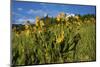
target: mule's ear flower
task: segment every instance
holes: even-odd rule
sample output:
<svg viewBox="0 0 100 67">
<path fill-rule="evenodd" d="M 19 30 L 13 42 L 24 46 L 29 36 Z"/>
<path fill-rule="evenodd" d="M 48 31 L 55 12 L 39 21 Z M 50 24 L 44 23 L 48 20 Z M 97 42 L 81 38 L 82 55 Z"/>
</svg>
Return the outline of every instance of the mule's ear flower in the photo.
<svg viewBox="0 0 100 67">
<path fill-rule="evenodd" d="M 41 28 L 45 25 L 44 24 L 43 20 L 40 20 L 40 26 Z"/>
<path fill-rule="evenodd" d="M 41 28 L 39 28 L 38 31 L 39 35 L 42 31 L 43 32 Z"/>
<path fill-rule="evenodd" d="M 30 35 L 30 30 L 25 30 L 25 35 L 28 36 Z"/>
<path fill-rule="evenodd" d="M 16 34 L 17 38 L 19 36 L 19 32 L 16 32 L 15 36 Z"/>
<path fill-rule="evenodd" d="M 36 32 L 36 27 L 33 27 L 33 31 Z"/>
<path fill-rule="evenodd" d="M 63 12 L 61 12 L 60 15 L 61 18 L 65 17 L 65 13 Z"/>
<path fill-rule="evenodd" d="M 77 22 L 77 25 L 80 26 L 82 24 L 79 22 Z"/>
<path fill-rule="evenodd" d="M 35 24 L 37 25 L 35 26 L 39 26 L 39 23 L 40 19 L 38 15 L 36 18 Z"/>
<path fill-rule="evenodd" d="M 77 21 L 78 20 L 79 20 L 80 17 L 76 15 L 75 17 Z"/>
<path fill-rule="evenodd" d="M 39 21 L 40 19 L 40 17 L 38 15 L 36 18 L 36 21 Z"/>
<path fill-rule="evenodd" d="M 29 29 L 30 21 L 26 21 L 28 22 L 25 22 L 25 29 Z"/>
<path fill-rule="evenodd" d="M 60 22 L 60 16 L 59 14 L 56 18 L 57 21 Z"/>
<path fill-rule="evenodd" d="M 25 25 L 25 29 L 29 29 L 29 25 Z"/>
<path fill-rule="evenodd" d="M 60 43 L 64 41 L 64 31 L 60 31 L 62 32 L 57 36 L 56 37 L 56 43 L 60 44 Z"/>
<path fill-rule="evenodd" d="M 64 31 L 61 31 L 61 35 L 64 35 Z"/>
</svg>

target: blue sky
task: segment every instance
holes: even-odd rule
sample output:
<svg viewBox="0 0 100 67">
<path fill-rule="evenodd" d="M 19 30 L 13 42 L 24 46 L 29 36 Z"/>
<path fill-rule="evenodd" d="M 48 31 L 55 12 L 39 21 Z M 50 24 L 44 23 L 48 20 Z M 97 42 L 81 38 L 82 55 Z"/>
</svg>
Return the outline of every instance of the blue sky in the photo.
<svg viewBox="0 0 100 67">
<path fill-rule="evenodd" d="M 44 3 L 32 2 L 27 2 L 13 1 L 12 6 L 12 23 L 19 24 L 25 23 L 23 22 L 27 20 L 28 20 L 32 22 L 36 21 L 35 20 L 35 17 L 38 16 L 42 17 L 48 14 L 49 16 L 53 16 L 53 17 L 57 16 L 60 12 L 68 13 L 79 14 L 83 15 L 86 14 L 95 14 L 95 6 L 87 6 L 73 5 L 65 4 L 67 5 L 63 4 L 55 4 L 51 3 L 53 4 L 48 3 Z"/>
</svg>

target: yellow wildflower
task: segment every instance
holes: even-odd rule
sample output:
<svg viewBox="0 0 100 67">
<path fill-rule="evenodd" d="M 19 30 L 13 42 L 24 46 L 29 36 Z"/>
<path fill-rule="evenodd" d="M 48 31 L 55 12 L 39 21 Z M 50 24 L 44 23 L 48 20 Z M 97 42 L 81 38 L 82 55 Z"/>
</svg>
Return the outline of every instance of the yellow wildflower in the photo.
<svg viewBox="0 0 100 67">
<path fill-rule="evenodd" d="M 81 25 L 80 22 L 77 22 L 77 25 L 80 26 Z"/>
<path fill-rule="evenodd" d="M 39 27 L 38 33 L 40 34 L 42 31 L 41 27 L 40 29 Z"/>
<path fill-rule="evenodd" d="M 30 30 L 28 29 L 26 30 L 25 31 L 25 35 L 28 36 L 29 36 L 30 32 Z"/>
<path fill-rule="evenodd" d="M 36 27 L 33 27 L 33 31 L 36 32 Z"/>
<path fill-rule="evenodd" d="M 44 24 L 43 20 L 40 20 L 40 26 L 41 28 L 45 25 Z"/>
<path fill-rule="evenodd" d="M 29 25 L 25 25 L 25 29 L 29 29 Z"/>
<path fill-rule="evenodd" d="M 37 15 L 36 19 L 36 23 L 35 21 L 37 28 L 39 25 L 39 23 L 40 19 Z"/>
<path fill-rule="evenodd" d="M 16 36 L 18 37 L 19 36 L 19 32 L 16 32 Z"/>
<path fill-rule="evenodd" d="M 65 13 L 63 12 L 61 12 L 60 15 L 61 18 L 65 17 Z"/>
<path fill-rule="evenodd" d="M 56 18 L 57 21 L 60 22 L 60 16 L 59 14 Z"/>
<path fill-rule="evenodd" d="M 16 32 L 16 27 L 15 28 L 14 26 L 13 31 Z"/>
<path fill-rule="evenodd" d="M 27 21 L 23 24 L 25 24 L 25 29 L 29 29 L 30 25 L 30 21 Z"/>
<path fill-rule="evenodd" d="M 64 38 L 64 32 L 63 30 L 60 34 L 59 36 L 58 34 L 58 38 L 56 35 L 56 43 L 60 43 L 63 42 Z"/>
<path fill-rule="evenodd" d="M 79 16 L 75 16 L 75 17 L 79 22 Z"/>
</svg>

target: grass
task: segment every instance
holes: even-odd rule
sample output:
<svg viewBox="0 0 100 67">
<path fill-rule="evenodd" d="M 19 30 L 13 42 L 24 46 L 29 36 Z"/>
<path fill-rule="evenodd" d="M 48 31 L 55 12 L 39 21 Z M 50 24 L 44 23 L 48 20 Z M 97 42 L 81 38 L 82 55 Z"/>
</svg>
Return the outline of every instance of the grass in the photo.
<svg viewBox="0 0 100 67">
<path fill-rule="evenodd" d="M 17 32 L 12 31 L 12 64 L 15 65 L 23 65 L 38 64 L 42 64 L 59 63 L 71 62 L 88 61 L 95 61 L 96 59 L 96 34 L 95 30 L 96 30 L 95 24 L 91 23 L 84 23 L 79 26 L 78 26 L 74 24 L 69 25 L 61 24 L 52 24 L 47 27 L 46 27 L 46 31 L 44 31 L 45 28 L 42 28 L 41 31 L 38 27 L 34 33 L 33 27 L 31 27 L 27 30 L 23 31 L 22 30 L 20 34 L 17 34 Z"/>
<path fill-rule="evenodd" d="M 92 61 L 96 60 L 96 44 L 95 46 L 96 42 L 96 34 L 95 27 L 96 29 L 95 25 L 91 24 L 87 25 L 83 25 L 83 26 L 80 31 L 81 37 L 81 39 L 77 47 L 77 55 L 76 60 L 79 61 Z"/>
</svg>

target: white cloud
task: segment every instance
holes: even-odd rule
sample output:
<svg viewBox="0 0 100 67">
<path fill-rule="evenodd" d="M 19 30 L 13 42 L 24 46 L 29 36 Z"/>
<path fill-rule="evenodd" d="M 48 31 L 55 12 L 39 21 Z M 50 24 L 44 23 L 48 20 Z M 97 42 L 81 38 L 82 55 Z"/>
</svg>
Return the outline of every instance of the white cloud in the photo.
<svg viewBox="0 0 100 67">
<path fill-rule="evenodd" d="M 27 11 L 27 14 L 32 15 L 43 17 L 44 16 L 49 13 L 45 12 L 47 11 L 42 10 L 38 10 L 30 9 L 31 10 Z"/>
<path fill-rule="evenodd" d="M 25 19 L 20 19 L 22 18 L 18 19 L 17 18 L 16 23 L 20 23 L 18 24 L 23 23 L 25 22 Z"/>
<path fill-rule="evenodd" d="M 32 19 L 28 18 L 30 19 L 25 19 L 31 22 L 32 24 L 35 20 L 36 19 Z"/>
<path fill-rule="evenodd" d="M 35 10 L 31 9 L 26 13 L 31 14 L 40 14 L 40 13 L 44 14 L 45 12 L 42 10 Z"/>
<path fill-rule="evenodd" d="M 14 12 L 12 12 L 12 15 L 20 16 L 21 15 Z"/>
<path fill-rule="evenodd" d="M 22 8 L 17 8 L 18 11 L 22 11 L 24 9 Z"/>
<path fill-rule="evenodd" d="M 27 21 L 30 21 L 30 23 L 34 23 L 35 19 L 27 18 L 28 19 L 22 18 L 18 19 L 16 21 L 17 24 L 23 24 Z"/>
<path fill-rule="evenodd" d="M 18 17 L 24 16 L 20 14 L 15 12 L 12 12 L 12 15 L 14 15 Z"/>
</svg>

